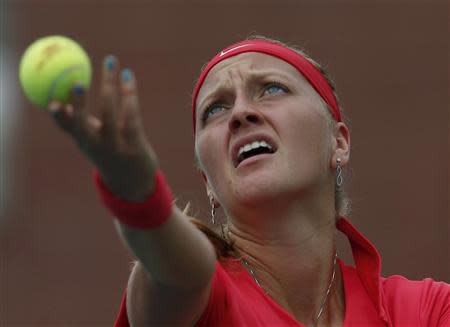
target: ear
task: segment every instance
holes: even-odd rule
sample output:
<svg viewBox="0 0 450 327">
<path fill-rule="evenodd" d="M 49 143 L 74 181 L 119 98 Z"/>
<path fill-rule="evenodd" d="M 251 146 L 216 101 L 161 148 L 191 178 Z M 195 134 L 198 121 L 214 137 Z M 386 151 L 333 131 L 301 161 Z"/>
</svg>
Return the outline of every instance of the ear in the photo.
<svg viewBox="0 0 450 327">
<path fill-rule="evenodd" d="M 338 157 L 341 161 L 341 165 L 344 166 L 348 163 L 350 156 L 350 135 L 348 127 L 342 122 L 338 122 L 335 128 L 333 135 L 333 153 L 331 163 L 332 169 L 336 169 L 337 161 Z"/>
</svg>

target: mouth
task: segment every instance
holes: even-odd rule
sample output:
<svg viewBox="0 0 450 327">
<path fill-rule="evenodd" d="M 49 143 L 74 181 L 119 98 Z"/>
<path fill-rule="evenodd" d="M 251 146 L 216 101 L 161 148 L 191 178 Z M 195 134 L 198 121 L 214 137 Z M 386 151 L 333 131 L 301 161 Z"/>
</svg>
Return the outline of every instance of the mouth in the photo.
<svg viewBox="0 0 450 327">
<path fill-rule="evenodd" d="M 234 166 L 237 167 L 243 162 L 248 159 L 257 156 L 267 154 L 271 154 L 275 153 L 276 149 L 274 142 L 266 138 L 252 138 L 251 140 L 247 139 L 240 142 L 234 148 Z"/>
</svg>

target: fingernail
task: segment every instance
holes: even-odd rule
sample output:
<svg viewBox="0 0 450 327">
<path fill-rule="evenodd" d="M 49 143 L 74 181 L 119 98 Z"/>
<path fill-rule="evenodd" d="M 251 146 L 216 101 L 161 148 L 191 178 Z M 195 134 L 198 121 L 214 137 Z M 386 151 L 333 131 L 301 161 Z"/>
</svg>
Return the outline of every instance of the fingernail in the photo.
<svg viewBox="0 0 450 327">
<path fill-rule="evenodd" d="M 56 101 L 52 101 L 48 106 L 48 111 L 52 114 L 56 114 L 59 110 L 59 106 L 60 106 L 58 102 Z"/>
<path fill-rule="evenodd" d="M 108 71 L 112 71 L 114 69 L 115 65 L 115 61 L 113 56 L 112 55 L 108 55 L 105 61 L 105 65 Z"/>
<path fill-rule="evenodd" d="M 82 96 L 84 93 L 84 89 L 83 85 L 79 84 L 76 84 L 73 89 L 75 95 L 78 96 Z"/>
<path fill-rule="evenodd" d="M 125 82 L 129 82 L 131 80 L 132 76 L 131 70 L 127 68 L 122 71 L 122 80 Z"/>
</svg>

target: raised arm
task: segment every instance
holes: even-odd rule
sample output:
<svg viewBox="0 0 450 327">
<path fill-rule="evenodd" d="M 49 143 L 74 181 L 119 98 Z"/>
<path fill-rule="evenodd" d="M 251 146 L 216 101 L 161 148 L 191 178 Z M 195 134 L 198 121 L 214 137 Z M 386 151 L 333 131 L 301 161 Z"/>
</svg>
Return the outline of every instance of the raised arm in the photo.
<svg viewBox="0 0 450 327">
<path fill-rule="evenodd" d="M 171 213 L 166 221 L 153 229 L 142 229 L 128 226 L 124 223 L 116 222 L 117 229 L 125 242 L 139 262 L 131 274 L 128 288 L 127 307 L 130 323 L 134 325 L 192 325 L 205 308 L 208 297 L 210 280 L 213 274 L 216 257 L 213 247 L 209 241 L 174 204 Z M 155 172 L 158 168 L 157 158 L 145 135 L 139 111 L 139 104 L 135 78 L 131 71 L 125 69 L 120 75 L 119 61 L 114 56 L 107 56 L 103 62 L 100 101 L 100 118 L 95 117 L 86 110 L 86 92 L 80 87 L 74 86 L 71 104 L 65 105 L 53 101 L 49 106 L 49 110 L 59 126 L 73 138 L 82 152 L 95 166 L 99 173 L 100 179 L 110 193 L 119 199 L 130 203 L 146 201 L 153 193 L 155 186 Z"/>
</svg>

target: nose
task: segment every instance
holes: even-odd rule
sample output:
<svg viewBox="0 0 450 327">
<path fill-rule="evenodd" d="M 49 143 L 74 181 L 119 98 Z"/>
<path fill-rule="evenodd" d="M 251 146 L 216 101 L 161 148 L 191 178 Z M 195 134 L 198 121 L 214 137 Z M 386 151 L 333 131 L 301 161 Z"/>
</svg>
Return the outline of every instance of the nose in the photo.
<svg viewBox="0 0 450 327">
<path fill-rule="evenodd" d="M 235 103 L 229 122 L 229 129 L 231 133 L 236 133 L 240 129 L 250 126 L 255 125 L 259 125 L 263 123 L 263 118 L 259 111 L 254 108 L 248 103 L 241 103 L 239 104 Z"/>
</svg>

